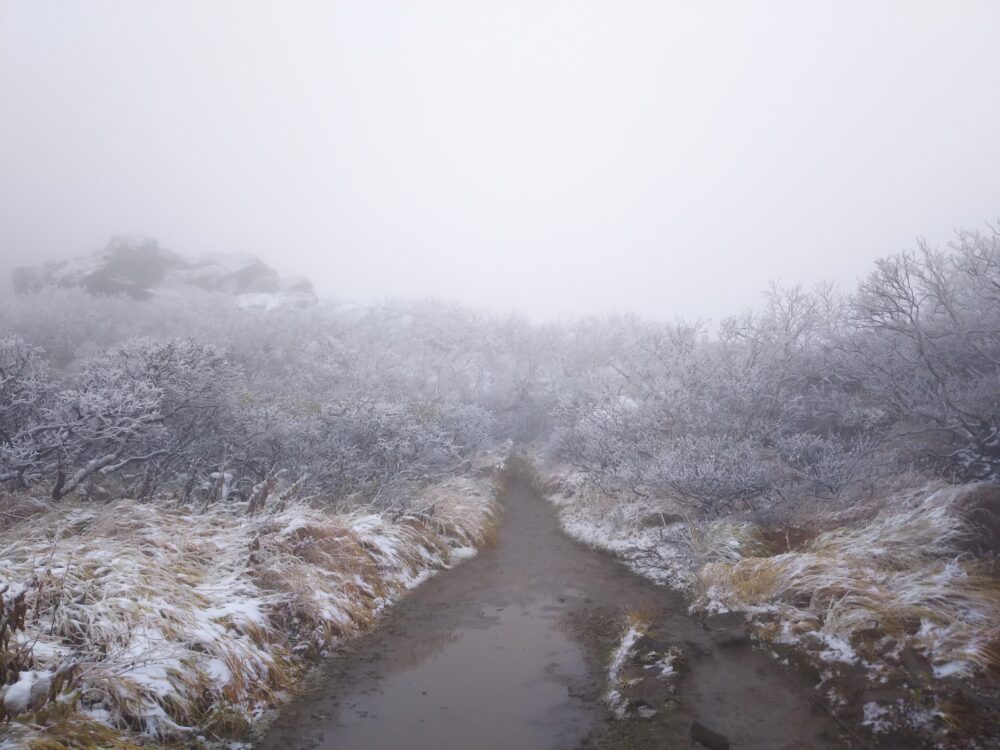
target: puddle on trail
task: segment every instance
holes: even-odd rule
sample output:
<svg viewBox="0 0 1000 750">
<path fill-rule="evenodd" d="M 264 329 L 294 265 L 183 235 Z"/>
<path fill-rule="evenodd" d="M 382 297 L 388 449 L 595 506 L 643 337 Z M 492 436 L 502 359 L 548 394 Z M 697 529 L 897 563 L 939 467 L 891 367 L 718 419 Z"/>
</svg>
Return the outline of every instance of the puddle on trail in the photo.
<svg viewBox="0 0 1000 750">
<path fill-rule="evenodd" d="M 415 750 L 485 749 L 566 750 L 583 747 L 690 747 L 688 728 L 694 717 L 711 723 L 742 749 L 825 748 L 841 745 L 816 738 L 829 730 L 829 721 L 817 716 L 808 697 L 771 658 L 756 650 L 712 651 L 709 635 L 687 614 L 683 596 L 637 577 L 609 556 L 580 545 L 561 533 L 553 509 L 522 481 L 514 481 L 506 492 L 504 517 L 497 545 L 453 569 L 433 577 L 394 606 L 372 631 L 345 644 L 311 679 L 308 687 L 279 714 L 257 745 L 258 750 L 350 750 L 392 748 Z M 605 687 L 605 662 L 618 637 L 624 613 L 632 607 L 650 612 L 662 637 L 672 643 L 696 645 L 693 653 L 704 652 L 682 685 L 681 708 L 631 729 L 613 721 L 599 698 Z"/>
<path fill-rule="evenodd" d="M 573 682 L 586 676 L 586 666 L 579 646 L 559 628 L 557 614 L 560 608 L 558 601 L 542 599 L 528 606 L 491 607 L 444 637 L 434 653 L 416 645 L 415 665 L 379 679 L 376 685 L 344 700 L 336 717 L 336 726 L 319 746 L 349 750 L 391 747 L 436 750 L 449 747 L 482 748 L 529 748 L 553 745 L 571 747 L 579 741 L 579 732 L 592 724 L 591 710 L 570 695 Z"/>
</svg>

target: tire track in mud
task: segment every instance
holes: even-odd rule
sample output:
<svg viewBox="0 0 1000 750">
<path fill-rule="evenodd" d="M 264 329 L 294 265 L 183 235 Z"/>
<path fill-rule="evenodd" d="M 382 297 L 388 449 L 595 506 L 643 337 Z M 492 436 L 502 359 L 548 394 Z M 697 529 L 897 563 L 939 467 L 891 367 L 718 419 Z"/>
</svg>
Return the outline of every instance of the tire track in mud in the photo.
<svg viewBox="0 0 1000 750">
<path fill-rule="evenodd" d="M 527 479 L 514 477 L 507 487 L 498 544 L 450 571 L 436 575 L 397 604 L 373 631 L 348 643 L 315 672 L 300 695 L 282 710 L 256 745 L 261 750 L 344 750 L 391 748 L 433 750 L 477 748 L 691 748 L 690 723 L 696 719 L 728 736 L 734 750 L 767 750 L 847 747 L 832 719 L 827 716 L 789 670 L 750 645 L 719 647 L 699 622 L 687 614 L 684 596 L 637 576 L 607 554 L 586 547 L 562 534 L 553 508 L 532 490 Z M 676 681 L 676 691 L 668 707 L 656 706 L 653 718 L 616 721 L 603 703 L 608 656 L 616 646 L 627 611 L 644 611 L 658 642 L 679 647 L 689 667 Z"/>
</svg>

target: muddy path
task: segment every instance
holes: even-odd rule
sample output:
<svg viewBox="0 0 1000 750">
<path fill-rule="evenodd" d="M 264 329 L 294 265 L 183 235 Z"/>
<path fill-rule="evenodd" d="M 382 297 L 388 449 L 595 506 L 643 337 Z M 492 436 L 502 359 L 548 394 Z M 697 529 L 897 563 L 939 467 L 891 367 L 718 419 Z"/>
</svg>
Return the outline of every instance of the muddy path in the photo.
<svg viewBox="0 0 1000 750">
<path fill-rule="evenodd" d="M 376 629 L 345 646 L 315 673 L 308 686 L 277 718 L 256 746 L 261 750 L 408 748 L 414 750 L 485 748 L 691 748 L 690 725 L 695 718 L 729 737 L 733 750 L 847 747 L 834 724 L 789 670 L 750 645 L 719 649 L 699 622 L 687 615 L 683 596 L 636 576 L 611 557 L 574 542 L 560 531 L 554 510 L 520 478 L 510 482 L 498 544 L 452 570 L 435 576 L 395 606 Z M 606 687 L 606 665 L 628 609 L 642 609 L 652 616 L 656 638 L 680 646 L 691 667 L 677 682 L 676 699 L 650 719 L 614 720 L 599 699 Z"/>
</svg>

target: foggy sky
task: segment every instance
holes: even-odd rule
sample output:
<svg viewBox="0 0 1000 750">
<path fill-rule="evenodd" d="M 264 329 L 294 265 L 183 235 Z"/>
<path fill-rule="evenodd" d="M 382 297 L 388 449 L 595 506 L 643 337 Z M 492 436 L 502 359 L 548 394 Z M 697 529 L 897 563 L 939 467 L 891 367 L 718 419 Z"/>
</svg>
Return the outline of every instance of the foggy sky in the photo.
<svg viewBox="0 0 1000 750">
<path fill-rule="evenodd" d="M 143 233 L 184 254 L 239 250 L 257 254 L 286 274 L 307 274 L 323 295 L 363 302 L 390 296 L 441 296 L 542 318 L 617 310 L 665 318 L 721 317 L 756 303 L 769 280 L 852 283 L 878 256 L 912 246 L 916 234 L 943 244 L 956 226 L 977 227 L 1000 216 L 1000 2 L 666 2 L 553 0 L 358 0 L 351 2 L 0 0 L 0 267 L 65 257 L 101 248 L 112 233 Z"/>
</svg>

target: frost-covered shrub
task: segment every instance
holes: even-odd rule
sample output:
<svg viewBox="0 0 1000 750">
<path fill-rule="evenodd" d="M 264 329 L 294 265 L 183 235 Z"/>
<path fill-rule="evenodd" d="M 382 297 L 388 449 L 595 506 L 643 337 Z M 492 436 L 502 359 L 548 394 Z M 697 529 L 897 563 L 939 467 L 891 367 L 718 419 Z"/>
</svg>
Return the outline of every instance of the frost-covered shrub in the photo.
<svg viewBox="0 0 1000 750">
<path fill-rule="evenodd" d="M 95 472 L 137 457 L 163 433 L 159 408 L 159 391 L 147 381 L 135 378 L 120 368 L 99 360 L 86 362 L 60 389 L 53 388 L 28 421 L 6 439 L 0 451 L 3 478 L 28 485 L 47 479 L 53 479 L 52 495 L 55 500 L 75 489 Z"/>
<path fill-rule="evenodd" d="M 215 477 L 229 475 L 227 499 L 247 499 L 255 486 L 282 471 L 308 478 L 309 492 L 331 497 L 375 492 L 388 482 L 432 477 L 456 468 L 470 451 L 490 445 L 512 422 L 506 415 L 520 408 L 513 393 L 530 394 L 535 382 L 521 378 L 520 364 L 532 347 L 531 327 L 434 305 L 401 305 L 358 312 L 325 307 L 265 311 L 237 309 L 226 295 L 195 294 L 181 304 L 162 297 L 147 301 L 87 297 L 74 290 L 51 290 L 6 302 L 0 325 L 12 332 L 4 341 L 10 362 L 0 387 L 8 403 L 0 420 L 0 476 L 10 487 L 43 484 L 56 497 L 78 490 L 104 495 L 106 490 L 150 497 L 158 493 L 219 498 Z M 514 352 L 502 347 L 521 340 Z"/>
<path fill-rule="evenodd" d="M 460 451 L 440 420 L 440 412 L 431 405 L 415 402 L 392 402 L 373 400 L 341 400 L 328 406 L 324 412 L 325 444 L 330 446 L 330 459 L 338 480 L 351 489 L 377 488 L 395 480 L 427 478 L 446 470 L 459 455 Z"/>
<path fill-rule="evenodd" d="M 863 435 L 852 438 L 842 438 L 835 436 L 823 436 L 807 433 L 796 433 L 780 437 L 776 442 L 776 449 L 784 467 L 791 472 L 792 478 L 805 483 L 815 491 L 835 495 L 851 483 L 870 477 L 872 470 L 872 458 L 876 448 L 875 440 Z"/>
<path fill-rule="evenodd" d="M 98 475 L 107 475 L 134 467 L 165 469 L 185 465 L 214 449 L 212 441 L 217 421 L 224 418 L 225 401 L 237 375 L 218 350 L 186 341 L 135 340 L 75 365 L 55 382 L 45 380 L 44 367 L 31 365 L 38 352 L 20 347 L 20 383 L 8 389 L 14 402 L 4 413 L 3 441 L 0 445 L 0 478 L 27 486 L 43 481 L 51 482 L 52 499 L 59 499 Z"/>
<path fill-rule="evenodd" d="M 672 441 L 651 466 L 648 472 L 650 484 L 660 492 L 668 492 L 705 514 L 715 514 L 737 510 L 753 509 L 755 499 L 767 493 L 772 486 L 773 478 L 769 465 L 762 460 L 756 447 L 751 441 L 725 436 L 699 437 L 689 436 Z"/>
<path fill-rule="evenodd" d="M 448 403 L 436 406 L 434 417 L 450 441 L 462 451 L 470 451 L 486 446 L 495 434 L 496 420 L 488 410 L 472 404 Z"/>
<path fill-rule="evenodd" d="M 0 339 L 0 481 L 9 482 L 14 481 L 22 485 L 26 483 L 25 474 L 33 465 L 32 457 L 34 453 L 30 432 L 33 426 L 37 424 L 41 410 L 51 395 L 52 385 L 48 372 L 48 367 L 41 350 L 28 344 L 19 336 L 13 335 Z"/>
</svg>

